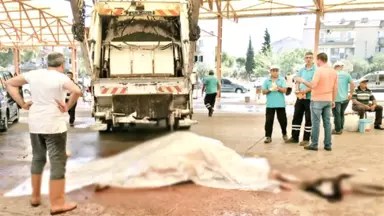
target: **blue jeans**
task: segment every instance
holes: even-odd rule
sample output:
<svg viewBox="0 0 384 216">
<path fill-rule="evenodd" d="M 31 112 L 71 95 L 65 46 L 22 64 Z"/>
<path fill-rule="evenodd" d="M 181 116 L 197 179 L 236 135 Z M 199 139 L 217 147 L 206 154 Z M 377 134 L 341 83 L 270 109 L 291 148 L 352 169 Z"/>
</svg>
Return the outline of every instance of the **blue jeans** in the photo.
<svg viewBox="0 0 384 216">
<path fill-rule="evenodd" d="M 331 142 L 331 123 L 330 121 L 332 104 L 331 102 L 319 101 L 311 101 L 311 110 L 312 130 L 311 143 L 311 147 L 317 148 L 318 146 L 319 135 L 320 119 L 322 117 L 325 136 L 324 139 L 324 147 L 331 147 L 332 143 Z"/>
<path fill-rule="evenodd" d="M 336 102 L 335 104 L 335 108 L 332 109 L 332 111 L 334 119 L 335 131 L 339 132 L 343 130 L 344 124 L 344 115 L 345 111 L 348 106 L 349 102 L 349 100 L 347 100 L 340 102 Z"/>
</svg>

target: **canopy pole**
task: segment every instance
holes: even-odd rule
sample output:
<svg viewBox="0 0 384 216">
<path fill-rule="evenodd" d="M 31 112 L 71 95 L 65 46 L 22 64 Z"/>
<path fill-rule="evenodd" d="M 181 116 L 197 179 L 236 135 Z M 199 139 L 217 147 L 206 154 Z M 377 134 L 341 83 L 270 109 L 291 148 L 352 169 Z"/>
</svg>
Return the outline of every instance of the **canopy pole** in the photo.
<svg viewBox="0 0 384 216">
<path fill-rule="evenodd" d="M 222 63 L 221 65 L 222 57 L 222 32 L 223 18 L 222 16 L 218 16 L 218 32 L 217 41 L 216 60 L 216 73 L 219 83 L 221 83 L 222 77 Z M 217 97 L 221 98 L 221 92 L 218 92 L 218 93 Z"/>
</svg>

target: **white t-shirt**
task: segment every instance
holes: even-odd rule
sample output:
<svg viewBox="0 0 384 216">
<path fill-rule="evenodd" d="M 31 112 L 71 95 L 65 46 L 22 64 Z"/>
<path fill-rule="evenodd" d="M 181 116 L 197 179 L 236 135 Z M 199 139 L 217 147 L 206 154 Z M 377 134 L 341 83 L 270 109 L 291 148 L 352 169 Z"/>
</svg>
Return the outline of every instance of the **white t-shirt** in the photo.
<svg viewBox="0 0 384 216">
<path fill-rule="evenodd" d="M 42 69 L 32 71 L 22 74 L 25 80 L 29 83 L 33 105 L 30 107 L 28 119 L 30 133 L 39 134 L 53 134 L 66 132 L 67 130 L 66 120 L 67 114 L 60 111 L 55 100 L 56 99 L 65 103 L 65 99 L 67 91 L 62 87 L 64 83 L 71 80 L 66 75 L 57 71 L 53 70 Z"/>
</svg>

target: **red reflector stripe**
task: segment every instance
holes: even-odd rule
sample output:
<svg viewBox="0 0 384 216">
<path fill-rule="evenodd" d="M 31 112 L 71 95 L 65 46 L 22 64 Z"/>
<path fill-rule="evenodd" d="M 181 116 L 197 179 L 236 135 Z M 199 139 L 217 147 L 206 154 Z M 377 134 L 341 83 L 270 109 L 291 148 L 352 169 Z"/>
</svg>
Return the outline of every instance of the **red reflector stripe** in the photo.
<svg viewBox="0 0 384 216">
<path fill-rule="evenodd" d="M 168 91 L 168 92 L 172 93 L 173 91 L 171 87 L 166 87 Z"/>
<path fill-rule="evenodd" d="M 115 94 L 117 92 L 118 88 L 113 88 L 112 92 L 111 93 L 111 94 Z"/>
<path fill-rule="evenodd" d="M 106 94 L 108 92 L 108 88 L 104 88 L 102 91 L 102 94 Z"/>
<path fill-rule="evenodd" d="M 122 91 L 121 89 L 120 94 L 125 94 L 126 90 L 126 88 L 122 88 Z"/>
<path fill-rule="evenodd" d="M 173 10 L 168 10 L 168 12 L 174 16 L 178 16 L 179 14 L 177 11 Z"/>
<path fill-rule="evenodd" d="M 181 91 L 181 90 L 179 86 L 174 86 L 174 87 L 177 91 L 179 94 Z"/>
<path fill-rule="evenodd" d="M 156 14 L 158 14 L 162 16 L 166 16 L 166 13 L 162 10 L 156 10 Z"/>
</svg>

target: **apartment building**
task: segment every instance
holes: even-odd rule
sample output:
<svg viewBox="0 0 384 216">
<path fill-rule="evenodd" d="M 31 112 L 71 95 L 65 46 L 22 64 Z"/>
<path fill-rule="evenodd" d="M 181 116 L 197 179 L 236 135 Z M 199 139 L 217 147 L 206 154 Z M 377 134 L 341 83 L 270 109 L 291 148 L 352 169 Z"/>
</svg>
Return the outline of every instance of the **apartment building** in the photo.
<svg viewBox="0 0 384 216">
<path fill-rule="evenodd" d="M 203 32 L 200 38 L 197 42 L 196 50 L 195 51 L 195 63 L 199 62 L 203 63 L 209 67 L 211 69 L 213 69 L 217 66 L 215 65 L 216 51 L 217 38 L 216 35 L 215 37 L 213 32 L 209 32 L 209 35 L 207 32 Z"/>
<path fill-rule="evenodd" d="M 363 58 L 365 59 L 369 58 L 378 52 L 384 52 L 384 20 L 369 20 L 367 17 L 360 20 L 347 20 L 343 19 L 337 22 L 329 22 L 321 23 L 320 31 L 319 52 L 324 52 L 328 54 L 331 62 L 334 62 L 341 59 L 349 59 L 353 57 Z M 315 24 L 305 22 L 303 32 L 303 46 L 309 49 L 313 49 L 314 43 Z"/>
</svg>

